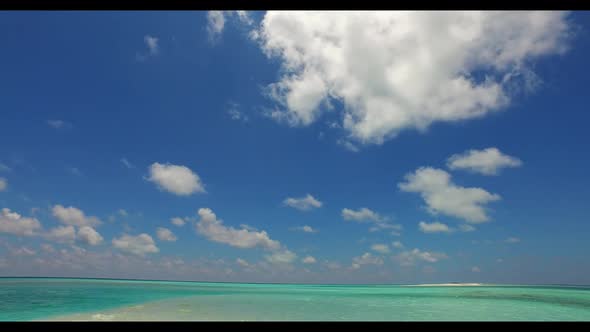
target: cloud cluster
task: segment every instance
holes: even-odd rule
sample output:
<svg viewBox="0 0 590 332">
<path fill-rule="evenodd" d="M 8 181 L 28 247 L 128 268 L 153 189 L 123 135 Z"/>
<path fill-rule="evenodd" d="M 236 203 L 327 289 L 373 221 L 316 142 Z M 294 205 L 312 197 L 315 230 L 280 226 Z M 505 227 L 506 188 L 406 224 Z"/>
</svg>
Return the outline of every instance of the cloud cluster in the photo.
<svg viewBox="0 0 590 332">
<path fill-rule="evenodd" d="M 433 214 L 439 213 L 454 217 L 459 218 L 471 223 L 481 223 L 490 220 L 485 209 L 486 204 L 499 200 L 500 196 L 496 194 L 492 194 L 480 188 L 467 188 L 456 185 L 451 180 L 450 174 L 443 170 L 427 167 L 421 167 L 414 172 L 406 175 L 405 178 L 406 182 L 397 184 L 402 191 L 419 193 L 425 201 L 429 211 Z"/>
<path fill-rule="evenodd" d="M 186 166 L 167 164 L 161 164 L 155 161 L 149 168 L 150 175 L 148 180 L 156 184 L 161 189 L 180 196 L 187 196 L 196 193 L 204 193 L 205 191 L 204 186 L 201 181 L 199 176 Z"/>
<path fill-rule="evenodd" d="M 485 175 L 498 175 L 500 168 L 515 167 L 519 167 L 522 165 L 522 161 L 517 158 L 503 154 L 496 147 L 492 147 L 482 150 L 470 150 L 460 154 L 455 154 L 448 158 L 447 165 L 451 170 L 463 169 L 468 171 Z"/>
<path fill-rule="evenodd" d="M 4 178 L 0 177 L 0 192 L 6 190 L 7 186 L 7 180 Z"/>
<path fill-rule="evenodd" d="M 342 126 L 348 133 L 349 138 L 365 144 L 374 143 L 378 144 L 397 135 L 400 131 L 413 128 L 423 130 L 436 122 L 452 122 L 478 118 L 499 110 L 509 104 L 515 87 L 530 86 L 530 77 L 536 77 L 528 65 L 534 60 L 543 56 L 562 53 L 566 50 L 570 26 L 565 12 L 430 12 L 426 11 L 332 12 L 284 12 L 268 11 L 259 26 L 251 35 L 267 56 L 280 59 L 283 73 L 279 81 L 268 86 L 268 95 L 281 107 L 269 115 L 274 118 L 294 126 L 310 125 L 320 117 L 323 106 L 334 100 L 342 103 Z"/>
</svg>

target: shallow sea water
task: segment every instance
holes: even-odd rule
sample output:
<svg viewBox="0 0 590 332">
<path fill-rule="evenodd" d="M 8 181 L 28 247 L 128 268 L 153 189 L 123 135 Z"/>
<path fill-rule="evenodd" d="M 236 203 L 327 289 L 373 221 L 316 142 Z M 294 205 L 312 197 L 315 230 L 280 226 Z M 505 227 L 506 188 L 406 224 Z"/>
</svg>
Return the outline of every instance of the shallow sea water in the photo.
<svg viewBox="0 0 590 332">
<path fill-rule="evenodd" d="M 138 321 L 144 320 L 189 321 L 209 320 L 250 321 L 343 321 L 576 321 L 590 321 L 590 287 L 548 286 L 498 286 L 494 285 L 455 287 L 418 287 L 395 285 L 331 285 L 255 284 L 90 279 L 33 278 L 0 278 L 0 321 L 55 320 Z"/>
</svg>

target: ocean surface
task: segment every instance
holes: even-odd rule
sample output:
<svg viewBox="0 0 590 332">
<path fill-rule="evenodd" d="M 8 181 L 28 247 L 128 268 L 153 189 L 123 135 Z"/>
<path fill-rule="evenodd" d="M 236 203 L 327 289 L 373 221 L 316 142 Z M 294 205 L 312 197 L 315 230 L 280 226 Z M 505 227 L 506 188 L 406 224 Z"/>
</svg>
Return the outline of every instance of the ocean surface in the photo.
<svg viewBox="0 0 590 332">
<path fill-rule="evenodd" d="M 48 278 L 0 278 L 0 321 L 61 320 L 137 321 L 148 320 L 280 321 L 343 321 L 586 321 L 590 321 L 590 287 L 554 286 L 520 286 L 492 285 L 456 287 L 440 286 L 428 287 L 393 285 L 316 285 L 294 284 L 256 284 L 88 279 Z"/>
</svg>

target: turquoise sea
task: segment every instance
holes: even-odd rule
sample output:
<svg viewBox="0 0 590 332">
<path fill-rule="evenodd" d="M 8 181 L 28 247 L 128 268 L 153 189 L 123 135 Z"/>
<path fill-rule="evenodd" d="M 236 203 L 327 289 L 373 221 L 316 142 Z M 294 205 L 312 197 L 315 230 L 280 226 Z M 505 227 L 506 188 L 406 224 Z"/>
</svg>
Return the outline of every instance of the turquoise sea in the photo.
<svg viewBox="0 0 590 332">
<path fill-rule="evenodd" d="M 296 284 L 254 284 L 94 279 L 44 278 L 0 278 L 0 321 L 59 320 L 194 320 L 229 320 L 233 321 L 250 320 L 274 321 L 278 320 L 329 321 L 347 320 L 356 321 L 536 321 L 590 321 L 590 287 L 556 286 L 485 285 L 468 287 L 436 286 L 432 287 L 393 285 L 318 285 Z"/>
</svg>

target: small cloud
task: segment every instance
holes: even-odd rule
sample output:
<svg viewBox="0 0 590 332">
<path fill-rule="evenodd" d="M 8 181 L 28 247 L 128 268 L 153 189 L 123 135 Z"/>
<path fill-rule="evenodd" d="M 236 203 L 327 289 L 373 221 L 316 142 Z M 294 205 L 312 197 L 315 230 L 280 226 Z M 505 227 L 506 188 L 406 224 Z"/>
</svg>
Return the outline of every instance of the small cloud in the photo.
<svg viewBox="0 0 590 332">
<path fill-rule="evenodd" d="M 342 146 L 347 150 L 351 151 L 352 152 L 358 152 L 361 150 L 356 145 L 347 140 L 338 139 L 337 144 Z"/>
<path fill-rule="evenodd" d="M 159 189 L 181 196 L 187 196 L 196 193 L 206 193 L 203 183 L 197 174 L 187 167 L 182 165 L 162 164 L 155 162 L 149 168 L 150 177 L 147 180 L 156 184 Z"/>
<path fill-rule="evenodd" d="M 363 265 L 383 265 L 384 263 L 382 258 L 380 257 L 375 256 L 372 254 L 367 252 L 362 255 L 357 257 L 354 257 L 353 260 L 351 267 L 353 269 L 358 269 Z"/>
<path fill-rule="evenodd" d="M 83 243 L 90 245 L 95 246 L 103 242 L 103 237 L 93 228 L 89 226 L 83 226 L 79 228 L 77 235 L 77 240 Z"/>
<path fill-rule="evenodd" d="M 456 154 L 447 159 L 447 167 L 452 170 L 463 169 L 474 173 L 478 173 L 484 175 L 499 175 L 499 169 L 511 167 L 519 167 L 523 164 L 520 159 L 510 156 L 504 154 L 494 147 L 493 147 L 482 150 L 471 150 L 467 151 L 462 154 Z"/>
<path fill-rule="evenodd" d="M 149 53 L 151 55 L 157 55 L 159 52 L 159 47 L 158 42 L 159 44 L 159 38 L 148 35 L 145 35 L 147 36 L 144 36 L 144 41 L 147 47 L 148 47 Z"/>
<path fill-rule="evenodd" d="M 421 232 L 428 233 L 451 233 L 453 229 L 449 228 L 446 224 L 441 223 L 437 221 L 436 222 L 428 223 L 422 221 L 420 222 L 419 223 L 419 228 Z"/>
<path fill-rule="evenodd" d="M 318 230 L 311 227 L 312 226 L 305 225 L 304 226 L 294 227 L 290 229 L 296 231 L 301 231 L 307 233 L 317 233 L 318 231 Z"/>
<path fill-rule="evenodd" d="M 47 120 L 47 124 L 51 127 L 55 129 L 64 129 L 72 127 L 72 125 L 68 122 L 61 120 Z"/>
<path fill-rule="evenodd" d="M 74 167 L 68 167 L 67 170 L 72 174 L 76 176 L 82 176 L 82 173 L 78 168 Z"/>
<path fill-rule="evenodd" d="M 475 266 L 471 268 L 471 271 L 475 273 L 480 273 L 481 271 L 479 267 Z"/>
<path fill-rule="evenodd" d="M 501 199 L 499 195 L 490 193 L 483 189 L 475 187 L 461 187 L 452 182 L 450 174 L 443 170 L 430 167 L 420 167 L 416 171 L 405 175 L 405 181 L 398 184 L 400 191 L 408 192 L 419 193 L 426 204 L 429 212 L 434 215 L 441 214 L 462 219 L 469 223 L 483 223 L 489 221 L 486 204 L 497 201 Z"/>
<path fill-rule="evenodd" d="M 504 260 L 501 258 L 497 258 L 499 259 L 496 259 L 497 264 L 498 263 L 502 263 Z"/>
<path fill-rule="evenodd" d="M 250 267 L 250 264 L 245 260 L 241 258 L 237 258 L 236 261 L 236 263 L 242 267 L 246 267 L 244 268 Z"/>
<path fill-rule="evenodd" d="M 12 170 L 11 168 L 6 165 L 2 163 L 0 163 L 0 172 L 8 172 Z"/>
<path fill-rule="evenodd" d="M 300 198 L 288 198 L 283 201 L 283 204 L 290 207 L 303 211 L 306 211 L 321 207 L 323 203 L 312 196 L 312 195 L 308 194 L 304 197 Z"/>
<path fill-rule="evenodd" d="M 392 244 L 393 247 L 396 248 L 401 249 L 399 248 L 404 248 L 404 246 L 402 242 L 398 241 L 394 241 Z"/>
<path fill-rule="evenodd" d="M 225 226 L 222 220 L 218 219 L 214 212 L 208 208 L 199 208 L 198 213 L 200 219 L 196 224 L 196 228 L 198 233 L 206 237 L 210 240 L 215 242 L 222 243 L 235 247 L 244 249 L 247 248 L 253 248 L 259 246 L 269 250 L 278 250 L 281 246 L 280 242 L 271 239 L 266 231 L 251 231 L 243 228 L 239 229 L 232 227 Z"/>
<path fill-rule="evenodd" d="M 136 57 L 138 61 L 144 61 L 148 59 L 149 57 L 153 57 L 158 55 L 160 50 L 159 43 L 159 38 L 149 35 L 145 35 L 144 38 L 144 42 L 147 48 L 147 53 L 137 53 Z"/>
<path fill-rule="evenodd" d="M 150 253 L 155 253 L 160 252 L 154 241 L 152 237 L 147 234 L 143 233 L 136 236 L 124 235 L 118 238 L 113 238 L 112 243 L 114 248 L 140 256 Z"/>
<path fill-rule="evenodd" d="M 81 210 L 72 206 L 68 207 L 63 206 L 58 204 L 52 208 L 52 215 L 56 218 L 61 222 L 65 224 L 79 227 L 88 226 L 96 226 L 102 223 L 97 217 L 93 216 L 86 216 L 85 213 Z"/>
<path fill-rule="evenodd" d="M 185 225 L 185 220 L 182 218 L 178 217 L 174 217 L 171 219 L 171 223 L 176 226 L 181 227 Z"/>
<path fill-rule="evenodd" d="M 125 158 L 121 158 L 120 160 L 123 165 L 129 169 L 132 169 L 136 167 Z"/>
<path fill-rule="evenodd" d="M 519 243 L 521 240 L 519 238 L 515 237 L 510 237 L 505 240 L 506 243 L 511 243 L 511 244 L 515 243 Z"/>
<path fill-rule="evenodd" d="M 473 226 L 468 224 L 463 224 L 459 226 L 459 230 L 463 232 L 471 232 L 476 230 L 477 229 Z"/>
<path fill-rule="evenodd" d="M 177 239 L 173 232 L 166 228 L 160 227 L 158 227 L 157 230 L 157 236 L 159 240 L 164 241 L 176 241 Z"/>
<path fill-rule="evenodd" d="M 387 244 L 373 244 L 370 248 L 374 251 L 382 254 L 386 254 L 390 252 L 390 250 Z"/>
<path fill-rule="evenodd" d="M 228 108 L 227 112 L 231 119 L 237 121 L 247 122 L 249 119 L 240 109 L 240 105 L 234 102 L 229 102 L 228 104 Z"/>
<path fill-rule="evenodd" d="M 282 249 L 284 250 L 277 251 L 269 255 L 265 255 L 265 260 L 272 264 L 289 264 L 293 262 L 297 257 L 297 255 L 289 250 L 287 249 Z"/>
<path fill-rule="evenodd" d="M 312 256 L 305 256 L 307 257 L 303 258 L 302 262 L 305 264 L 315 264 L 317 262 L 315 258 Z"/>
<path fill-rule="evenodd" d="M 0 192 L 5 191 L 7 187 L 8 186 L 7 181 L 5 178 L 0 177 Z"/>
<path fill-rule="evenodd" d="M 221 34 L 224 28 L 225 24 L 225 17 L 223 11 L 209 11 L 207 14 L 207 29 L 209 36 L 210 40 L 213 41 L 217 40 Z"/>
<path fill-rule="evenodd" d="M 12 211 L 7 208 L 2 208 L 0 211 L 0 233 L 7 233 L 19 236 L 32 236 L 36 235 L 36 232 L 42 228 L 41 223 L 35 218 L 30 218 L 24 217 L 17 213 Z"/>
<path fill-rule="evenodd" d="M 444 253 L 423 251 L 419 249 L 415 248 L 415 249 L 403 252 L 395 256 L 394 255 L 394 260 L 398 261 L 400 265 L 405 266 L 410 266 L 414 265 L 416 261 L 423 261 L 431 263 L 435 263 L 442 259 L 446 259 L 449 257 Z"/>
<path fill-rule="evenodd" d="M 116 212 L 120 215 L 124 217 L 127 217 L 128 216 L 128 212 L 124 209 L 120 209 Z"/>
</svg>

